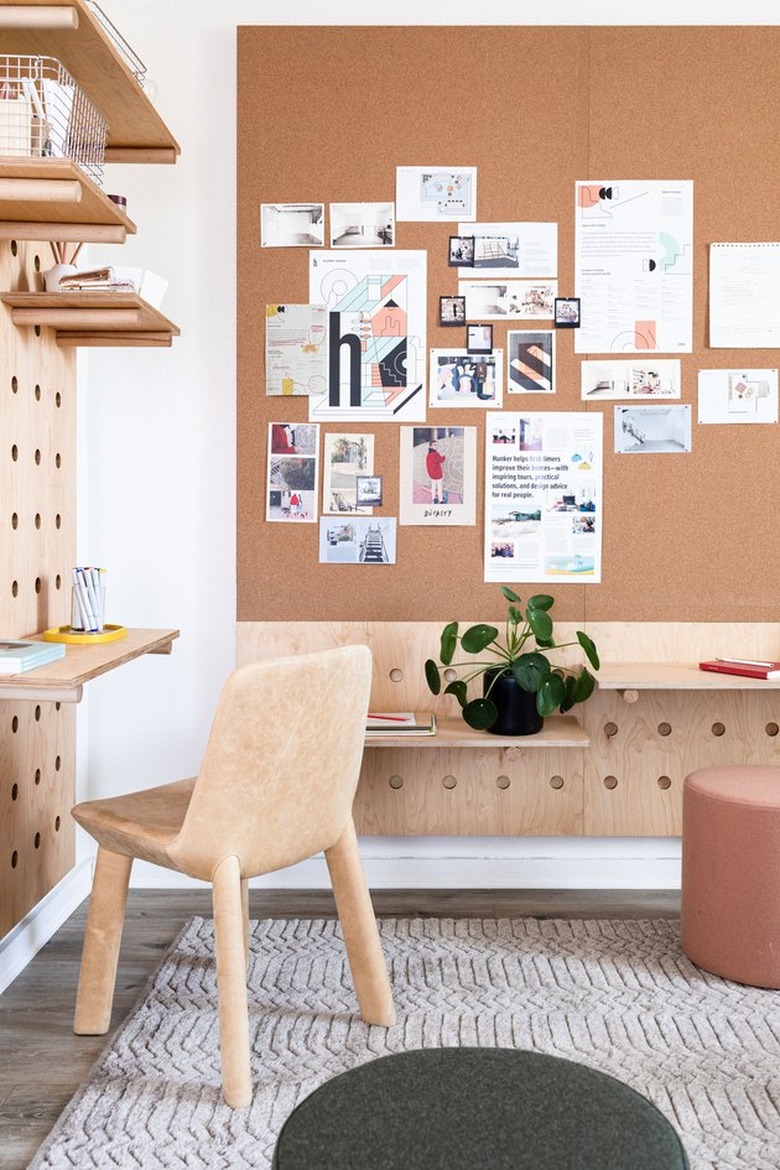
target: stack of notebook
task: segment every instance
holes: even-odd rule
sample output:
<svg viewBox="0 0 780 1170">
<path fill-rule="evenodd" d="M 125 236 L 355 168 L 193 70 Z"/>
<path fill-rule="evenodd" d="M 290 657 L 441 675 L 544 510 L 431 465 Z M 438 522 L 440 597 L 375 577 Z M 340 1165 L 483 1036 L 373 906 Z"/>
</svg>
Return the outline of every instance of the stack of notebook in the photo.
<svg viewBox="0 0 780 1170">
<path fill-rule="evenodd" d="M 375 713 L 369 712 L 366 727 L 366 739 L 399 735 L 436 735 L 436 723 L 434 713 L 426 713 L 423 717 L 413 712 L 387 712 Z"/>
<path fill-rule="evenodd" d="M 22 640 L 6 640 L 0 642 L 0 674 L 6 675 L 20 673 L 55 661 L 65 657 L 65 644 Z"/>
</svg>

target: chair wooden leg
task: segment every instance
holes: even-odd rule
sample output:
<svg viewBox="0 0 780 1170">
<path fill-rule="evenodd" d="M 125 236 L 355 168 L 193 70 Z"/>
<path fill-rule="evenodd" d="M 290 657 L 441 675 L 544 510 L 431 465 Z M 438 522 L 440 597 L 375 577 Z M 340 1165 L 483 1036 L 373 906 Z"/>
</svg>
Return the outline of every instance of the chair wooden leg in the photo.
<svg viewBox="0 0 780 1170">
<path fill-rule="evenodd" d="M 245 924 L 239 861 L 231 855 L 220 863 L 213 876 L 213 900 L 219 1015 L 219 1025 L 223 1097 L 232 1108 L 245 1108 L 251 1103 L 251 1084 L 246 973 Z"/>
<path fill-rule="evenodd" d="M 387 1026 L 394 1024 L 396 1019 L 387 967 L 381 947 L 378 929 L 360 857 L 354 823 L 351 817 L 337 843 L 325 852 L 336 904 L 361 1015 L 367 1022 Z"/>
<path fill-rule="evenodd" d="M 104 1035 L 109 1029 L 119 953 L 124 922 L 128 887 L 133 858 L 98 848 L 87 918 L 75 1010 L 74 1030 L 78 1035 Z"/>
<path fill-rule="evenodd" d="M 249 945 L 249 887 L 247 879 L 242 879 L 241 884 L 242 916 L 243 914 L 244 938 L 245 964 L 248 971 L 250 954 Z"/>
</svg>

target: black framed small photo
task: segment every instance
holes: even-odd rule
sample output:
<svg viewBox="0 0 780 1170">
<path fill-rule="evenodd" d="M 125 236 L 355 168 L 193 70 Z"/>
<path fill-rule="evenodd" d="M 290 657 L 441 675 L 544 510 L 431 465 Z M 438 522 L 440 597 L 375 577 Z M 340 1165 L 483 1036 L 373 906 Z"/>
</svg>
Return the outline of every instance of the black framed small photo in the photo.
<svg viewBox="0 0 780 1170">
<path fill-rule="evenodd" d="M 466 318 L 466 301 L 465 296 L 441 296 L 440 301 L 439 322 L 441 326 L 461 326 L 465 324 Z"/>
<path fill-rule="evenodd" d="M 578 328 L 580 325 L 580 298 L 575 298 L 555 298 L 554 305 L 554 323 L 557 328 Z"/>
<path fill-rule="evenodd" d="M 493 327 L 489 324 L 472 324 L 467 326 L 467 352 L 470 354 L 488 354 L 492 353 L 493 347 Z"/>
<path fill-rule="evenodd" d="M 382 505 L 382 477 L 375 475 L 359 475 L 355 477 L 356 495 L 356 507 L 370 507 Z"/>
<path fill-rule="evenodd" d="M 462 267 L 473 267 L 474 263 L 475 240 L 474 236 L 449 236 L 449 247 L 448 262 L 450 266 Z"/>
</svg>

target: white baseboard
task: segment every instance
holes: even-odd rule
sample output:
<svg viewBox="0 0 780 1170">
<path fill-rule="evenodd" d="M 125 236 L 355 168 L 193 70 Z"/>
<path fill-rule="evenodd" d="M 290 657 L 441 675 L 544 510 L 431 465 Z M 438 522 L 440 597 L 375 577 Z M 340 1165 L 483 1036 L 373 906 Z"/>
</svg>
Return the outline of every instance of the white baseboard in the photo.
<svg viewBox="0 0 780 1170">
<path fill-rule="evenodd" d="M 667 890 L 680 888 L 680 839 L 650 838 L 576 840 L 553 838 L 537 839 L 361 838 L 361 852 L 368 885 L 374 889 L 618 889 Z M 327 889 L 330 884 L 324 859 L 321 855 L 251 882 L 253 888 L 284 889 Z M 174 872 L 136 862 L 130 884 L 135 888 L 184 888 L 203 885 Z"/>
<path fill-rule="evenodd" d="M 0 941 L 0 994 L 4 991 L 89 894 L 92 874 L 92 860 L 88 859 L 78 864 L 38 903 Z"/>
</svg>

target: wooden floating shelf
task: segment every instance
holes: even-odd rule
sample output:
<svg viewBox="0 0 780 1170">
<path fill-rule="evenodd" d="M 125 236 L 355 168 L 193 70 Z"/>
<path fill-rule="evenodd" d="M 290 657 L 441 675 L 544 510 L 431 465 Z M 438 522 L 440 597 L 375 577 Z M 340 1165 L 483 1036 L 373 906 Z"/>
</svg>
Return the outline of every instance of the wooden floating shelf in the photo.
<svg viewBox="0 0 780 1170">
<path fill-rule="evenodd" d="M 0 53 L 41 55 L 58 59 L 74 78 L 107 121 L 109 126 L 105 162 L 176 163 L 180 148 L 134 75 L 94 15 L 82 0 L 27 0 L 27 3 L 5 6 L 0 27 Z"/>
<path fill-rule="evenodd" d="M 604 690 L 727 690 L 780 689 L 780 680 L 761 680 L 733 674 L 722 674 L 700 670 L 696 664 L 662 663 L 623 663 L 617 664 L 603 663 L 596 676 L 598 687 Z"/>
<path fill-rule="evenodd" d="M 38 326 L 54 329 L 57 345 L 88 347 L 114 345 L 158 346 L 171 344 L 172 338 L 179 335 L 179 328 L 135 293 L 94 292 L 44 293 L 4 293 L 0 298 L 11 309 L 13 325 L 24 327 Z"/>
<path fill-rule="evenodd" d="M 53 240 L 69 242 L 124 243 L 127 236 L 135 234 L 136 226 L 77 164 L 68 159 L 0 157 L 0 238 L 23 240 Z"/>
<path fill-rule="evenodd" d="M 373 735 L 365 741 L 366 751 L 375 748 L 450 748 L 473 747 L 484 749 L 521 748 L 588 747 L 591 739 L 573 716 L 551 716 L 545 719 L 543 729 L 535 735 L 517 737 L 498 735 L 485 731 L 475 731 L 461 720 L 437 717 L 437 730 L 435 735 L 420 735 L 402 734 L 382 736 Z"/>
<path fill-rule="evenodd" d="M 65 658 L 19 674 L 0 676 L 0 699 L 76 703 L 81 700 L 84 684 L 101 675 L 146 654 L 171 654 L 173 640 L 179 636 L 179 630 L 128 629 L 126 637 L 117 641 L 88 645 L 67 645 Z M 29 640 L 43 641 L 38 634 Z"/>
</svg>

